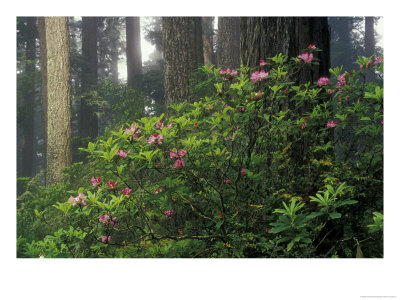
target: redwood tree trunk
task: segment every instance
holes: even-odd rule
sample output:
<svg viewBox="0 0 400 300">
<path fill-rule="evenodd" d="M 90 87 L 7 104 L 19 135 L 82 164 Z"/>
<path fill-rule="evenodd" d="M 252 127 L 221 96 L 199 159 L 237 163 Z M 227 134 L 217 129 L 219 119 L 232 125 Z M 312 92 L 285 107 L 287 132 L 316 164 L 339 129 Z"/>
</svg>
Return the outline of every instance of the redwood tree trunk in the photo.
<svg viewBox="0 0 400 300">
<path fill-rule="evenodd" d="M 241 63 L 240 58 L 240 17 L 218 17 L 218 27 L 217 50 L 217 67 L 233 68 L 239 68 Z"/>
<path fill-rule="evenodd" d="M 97 17 L 82 17 L 82 52 L 84 59 L 82 67 L 82 74 L 81 79 L 83 95 L 81 99 L 80 118 L 80 138 L 95 138 L 98 134 L 98 119 L 95 113 L 97 107 L 88 103 L 91 98 L 89 94 L 95 87 L 97 83 L 97 70 L 98 66 L 97 49 Z"/>
<path fill-rule="evenodd" d="M 45 136 L 44 134 L 46 140 L 47 136 L 47 82 L 47 55 L 46 38 L 45 21 L 45 17 L 38 17 L 38 26 L 40 45 L 40 56 L 41 78 L 41 95 L 43 111 L 44 120 Z"/>
<path fill-rule="evenodd" d="M 204 58 L 204 65 L 209 66 L 211 66 L 212 62 L 213 52 L 213 41 L 214 29 L 213 31 L 214 23 L 214 17 L 202 17 L 202 31 L 203 37 L 202 35 Z"/>
<path fill-rule="evenodd" d="M 35 90 L 35 75 L 36 53 L 36 17 L 27 17 L 27 26 L 29 29 L 29 34 L 26 43 L 26 56 L 25 75 L 27 79 L 25 82 L 25 90 L 23 104 L 23 116 L 22 155 L 22 176 L 28 177 L 33 175 L 33 161 L 34 157 L 33 153 L 34 131 L 33 132 L 34 124 L 34 112 Z"/>
<path fill-rule="evenodd" d="M 164 61 L 164 76 L 165 100 L 167 105 L 173 102 L 180 102 L 191 101 L 189 89 L 189 81 L 192 74 L 196 69 L 204 63 L 202 39 L 202 34 L 201 17 L 162 17 L 162 34 Z"/>
<path fill-rule="evenodd" d="M 142 70 L 142 57 L 141 53 L 140 30 L 140 17 L 126 17 L 126 46 L 127 64 L 128 86 L 134 88 L 138 88 L 140 85 Z"/>
<path fill-rule="evenodd" d="M 301 72 L 299 79 L 300 83 L 317 80 L 321 76 L 328 76 L 330 63 L 329 60 L 329 48 L 330 36 L 327 17 L 242 17 L 240 25 L 241 27 L 241 53 L 242 63 L 246 66 L 257 66 L 260 60 L 269 58 L 281 53 L 290 57 L 296 57 L 310 44 L 314 44 L 323 51 L 314 56 L 320 60 L 320 65 Z"/>
<path fill-rule="evenodd" d="M 375 43 L 374 18 L 372 17 L 365 17 L 365 34 L 364 39 L 365 57 L 369 57 L 375 54 Z M 373 73 L 369 72 L 367 72 L 366 78 L 367 82 L 373 81 L 374 77 Z"/>
<path fill-rule="evenodd" d="M 67 18 L 63 17 L 45 17 L 45 23 L 47 58 L 47 97 L 48 101 L 47 112 L 47 161 L 46 184 L 49 185 L 59 182 L 62 178 L 63 174 L 62 172 L 63 168 L 70 165 L 72 160 L 71 149 L 71 99 L 70 76 L 69 41 L 67 22 Z"/>
</svg>

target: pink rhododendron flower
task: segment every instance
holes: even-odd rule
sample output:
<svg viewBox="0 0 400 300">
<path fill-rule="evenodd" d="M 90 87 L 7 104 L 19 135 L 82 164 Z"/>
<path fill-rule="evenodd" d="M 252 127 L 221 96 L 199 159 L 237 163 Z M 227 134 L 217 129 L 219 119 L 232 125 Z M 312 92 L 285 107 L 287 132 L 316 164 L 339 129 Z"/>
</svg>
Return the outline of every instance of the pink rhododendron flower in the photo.
<svg viewBox="0 0 400 300">
<path fill-rule="evenodd" d="M 185 150 L 179 150 L 181 151 L 173 152 L 175 151 L 170 151 L 170 158 L 179 158 L 177 157 L 183 158 L 185 155 L 186 157 L 187 151 Z"/>
<path fill-rule="evenodd" d="M 99 222 L 103 223 L 103 225 L 112 224 L 110 225 L 115 226 L 117 221 L 117 217 L 115 217 L 111 218 L 108 214 L 106 214 L 102 215 L 99 219 Z"/>
<path fill-rule="evenodd" d="M 330 79 L 327 77 L 320 77 L 318 80 L 318 86 L 329 85 L 330 83 Z"/>
<path fill-rule="evenodd" d="M 132 136 L 134 139 L 138 139 L 139 137 L 139 133 L 140 135 L 141 130 L 136 127 L 139 126 L 135 123 L 132 127 L 128 128 L 125 129 L 125 133 L 128 135 Z"/>
<path fill-rule="evenodd" d="M 307 125 L 305 123 L 301 123 L 303 124 L 300 124 L 300 128 L 303 129 L 305 129 Z"/>
<path fill-rule="evenodd" d="M 339 87 L 337 88 L 341 87 L 346 84 L 346 74 L 344 73 L 340 75 L 336 78 L 338 79 L 337 86 L 335 87 Z"/>
<path fill-rule="evenodd" d="M 160 193 L 164 190 L 160 189 L 157 189 L 154 193 L 156 196 L 159 192 Z"/>
<path fill-rule="evenodd" d="M 307 122 L 309 118 L 310 117 L 304 117 L 304 121 Z"/>
<path fill-rule="evenodd" d="M 168 219 L 171 219 L 174 214 L 175 213 L 173 209 L 169 210 L 167 210 L 164 212 L 164 216 Z"/>
<path fill-rule="evenodd" d="M 119 151 L 115 154 L 117 154 L 121 157 L 119 158 L 126 158 L 127 157 L 127 153 L 122 150 L 117 150 Z"/>
<path fill-rule="evenodd" d="M 173 126 L 173 124 L 167 124 L 166 128 L 167 127 L 168 128 L 172 128 Z"/>
<path fill-rule="evenodd" d="M 151 144 L 157 141 L 159 143 L 157 144 L 162 144 L 163 136 L 164 135 L 158 134 L 154 134 L 150 136 L 148 140 L 148 144 Z"/>
<path fill-rule="evenodd" d="M 179 152 L 178 150 L 178 154 L 182 159 L 185 155 L 186 157 L 187 151 L 186 150 L 180 150 Z"/>
<path fill-rule="evenodd" d="M 309 49 L 316 49 L 316 45 L 315 44 L 311 44 L 306 48 Z"/>
<path fill-rule="evenodd" d="M 383 62 L 383 57 L 379 56 L 380 57 L 377 57 L 374 63 L 375 64 Z"/>
<path fill-rule="evenodd" d="M 157 129 L 161 129 L 160 130 L 164 128 L 164 121 L 159 121 L 159 123 L 158 121 L 156 125 L 155 125 Z"/>
<path fill-rule="evenodd" d="M 219 72 L 219 74 L 223 75 L 222 79 L 225 80 L 230 80 L 236 77 L 234 76 L 237 75 L 238 72 L 236 70 L 232 69 L 228 69 L 230 68 L 226 69 L 221 69 Z"/>
<path fill-rule="evenodd" d="M 232 140 L 232 137 L 231 136 L 227 136 L 225 139 L 226 141 L 231 140 Z"/>
<path fill-rule="evenodd" d="M 267 77 L 268 77 L 269 73 L 262 70 L 260 71 L 255 71 L 251 76 L 251 80 L 253 83 L 260 82 Z"/>
<path fill-rule="evenodd" d="M 245 108 L 244 107 L 240 107 L 239 109 L 238 107 L 238 111 L 243 112 L 245 111 Z"/>
<path fill-rule="evenodd" d="M 92 185 L 95 186 L 100 184 L 101 180 L 101 179 L 100 177 L 96 178 L 92 177 L 91 180 Z"/>
<path fill-rule="evenodd" d="M 122 189 L 122 193 L 128 197 L 129 197 L 129 196 L 132 191 L 132 189 L 131 189 L 127 187 L 127 189 L 126 187 L 123 191 Z"/>
<path fill-rule="evenodd" d="M 244 176 L 247 174 L 244 168 L 243 167 L 240 171 L 241 175 Z"/>
<path fill-rule="evenodd" d="M 106 183 L 108 184 L 107 185 L 110 189 L 114 189 L 114 187 L 118 185 L 118 184 L 117 180 L 116 182 L 110 181 Z"/>
<path fill-rule="evenodd" d="M 311 63 L 314 57 L 313 53 L 303 53 L 298 56 L 306 63 Z"/>
<path fill-rule="evenodd" d="M 198 125 L 197 121 L 196 123 L 195 121 L 194 126 L 197 127 Z"/>
<path fill-rule="evenodd" d="M 231 181 L 231 179 L 225 179 L 224 182 L 226 183 L 230 183 Z"/>
<path fill-rule="evenodd" d="M 104 236 L 102 237 L 101 238 L 101 242 L 103 243 L 107 243 L 111 241 L 111 236 Z"/>
<path fill-rule="evenodd" d="M 331 89 L 329 89 L 327 90 L 329 94 L 333 94 L 335 91 Z"/>
<path fill-rule="evenodd" d="M 270 230 L 270 228 L 266 227 L 265 230 L 265 231 L 267 234 Z"/>
<path fill-rule="evenodd" d="M 264 60 L 260 60 L 260 66 L 263 66 L 267 64 Z"/>
<path fill-rule="evenodd" d="M 178 159 L 174 164 L 174 168 L 180 168 L 185 166 L 185 163 L 183 159 Z"/>
<path fill-rule="evenodd" d="M 329 121 L 326 126 L 328 127 L 326 128 L 333 128 L 337 126 L 337 123 L 334 121 Z"/>
<path fill-rule="evenodd" d="M 78 204 L 83 204 L 81 205 L 86 206 L 87 204 L 84 199 L 86 196 L 82 193 L 78 193 L 80 194 L 76 197 L 75 198 L 71 196 L 70 197 L 68 201 L 70 202 L 74 202 L 72 204 L 72 206 L 74 206 Z"/>
</svg>

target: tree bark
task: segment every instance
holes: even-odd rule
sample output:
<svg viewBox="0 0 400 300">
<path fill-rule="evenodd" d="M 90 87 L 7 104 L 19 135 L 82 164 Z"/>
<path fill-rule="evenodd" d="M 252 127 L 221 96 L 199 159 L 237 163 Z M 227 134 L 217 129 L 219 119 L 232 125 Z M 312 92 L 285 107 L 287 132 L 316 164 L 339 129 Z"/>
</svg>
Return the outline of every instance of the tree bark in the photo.
<svg viewBox="0 0 400 300">
<path fill-rule="evenodd" d="M 47 161 L 46 184 L 49 185 L 59 182 L 62 178 L 63 174 L 62 172 L 63 168 L 70 165 L 72 160 L 71 147 L 71 99 L 70 76 L 69 41 L 67 22 L 67 18 L 63 17 L 45 17 L 45 23 L 47 58 L 47 97 L 48 101 L 47 112 Z"/>
<path fill-rule="evenodd" d="M 217 67 L 233 68 L 239 68 L 241 63 L 240 58 L 240 17 L 218 17 L 218 27 L 217 50 Z"/>
<path fill-rule="evenodd" d="M 313 57 L 320 59 L 320 65 L 303 71 L 300 75 L 299 80 L 300 83 L 317 80 L 321 76 L 328 76 L 330 63 L 329 60 L 329 46 L 330 36 L 327 17 L 242 17 L 240 25 L 241 35 L 241 55 L 242 63 L 246 66 L 257 66 L 260 60 L 269 58 L 281 53 L 290 57 L 295 57 L 310 44 L 314 44 L 323 51 Z"/>
<path fill-rule="evenodd" d="M 34 133 L 33 129 L 34 127 L 34 112 L 35 90 L 35 79 L 36 49 L 36 17 L 27 17 L 27 25 L 29 32 L 26 42 L 26 55 L 25 76 L 26 78 L 24 90 L 23 109 L 23 118 L 22 152 L 22 176 L 28 177 L 33 175 L 33 161 L 34 157 L 33 153 Z"/>
<path fill-rule="evenodd" d="M 140 17 L 126 17 L 126 48 L 127 64 L 128 86 L 135 88 L 139 88 L 140 84 L 142 72 L 142 56 L 141 52 L 140 31 Z"/>
<path fill-rule="evenodd" d="M 204 61 L 204 65 L 209 66 L 211 66 L 213 58 L 213 50 L 214 22 L 214 17 L 202 17 L 202 35 L 203 33 L 202 39 L 203 43 Z"/>
<path fill-rule="evenodd" d="M 117 17 L 109 17 L 111 18 L 107 18 L 107 22 L 109 27 L 110 27 L 110 36 L 111 58 L 111 72 L 112 82 L 118 84 L 119 80 L 118 66 L 119 58 L 119 51 L 118 47 L 119 41 L 119 32 L 117 27 L 118 19 Z"/>
<path fill-rule="evenodd" d="M 204 63 L 202 40 L 202 34 L 201 17 L 162 17 L 162 33 L 164 64 L 164 76 L 165 100 L 167 105 L 173 102 L 182 102 L 191 101 L 189 89 L 190 85 L 189 81 L 192 74 L 196 69 Z"/>
<path fill-rule="evenodd" d="M 82 89 L 83 94 L 81 99 L 80 120 L 80 135 L 81 139 L 90 138 L 96 138 L 98 134 L 98 119 L 96 113 L 96 106 L 88 103 L 91 98 L 89 94 L 92 89 L 94 89 L 97 82 L 97 70 L 98 66 L 97 49 L 97 17 L 82 17 L 82 52 L 84 59 L 82 67 L 82 73 L 81 77 Z"/>
<path fill-rule="evenodd" d="M 40 45 L 40 55 L 41 77 L 41 93 L 43 112 L 44 120 L 45 136 L 44 134 L 46 140 L 47 136 L 47 82 L 47 53 L 46 38 L 45 21 L 45 17 L 38 17 L 38 26 Z"/>
<path fill-rule="evenodd" d="M 374 21 L 374 17 L 365 17 L 365 33 L 364 40 L 365 56 L 368 57 L 373 56 L 375 53 L 375 40 Z M 373 80 L 374 78 L 374 74 L 370 72 L 367 72 L 366 77 L 366 81 L 369 82 Z"/>
</svg>

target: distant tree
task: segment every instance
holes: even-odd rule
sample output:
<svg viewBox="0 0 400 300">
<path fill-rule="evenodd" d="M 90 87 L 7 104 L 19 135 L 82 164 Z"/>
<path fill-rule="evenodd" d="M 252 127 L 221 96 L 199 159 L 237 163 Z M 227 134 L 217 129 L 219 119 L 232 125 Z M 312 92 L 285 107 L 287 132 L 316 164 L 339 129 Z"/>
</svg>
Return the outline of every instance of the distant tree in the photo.
<svg viewBox="0 0 400 300">
<path fill-rule="evenodd" d="M 240 17 L 218 17 L 218 26 L 217 49 L 217 67 L 236 68 L 240 67 Z"/>
<path fill-rule="evenodd" d="M 126 50 L 127 64 L 128 86 L 135 88 L 139 88 L 140 84 L 142 72 L 142 56 L 141 52 L 140 31 L 140 17 L 126 17 Z"/>
<path fill-rule="evenodd" d="M 214 26 L 214 17 L 202 17 L 202 25 L 203 43 L 204 61 L 204 65 L 209 66 L 214 63 L 213 62 L 213 48 Z"/>
<path fill-rule="evenodd" d="M 375 45 L 376 45 L 375 40 L 374 19 L 374 17 L 365 17 L 365 29 L 364 40 L 365 56 L 368 57 L 372 56 L 377 53 L 376 52 Z M 375 75 L 370 72 L 369 71 L 366 75 L 366 80 L 369 82 L 373 80 Z"/>
<path fill-rule="evenodd" d="M 96 113 L 96 106 L 90 103 L 91 97 L 90 93 L 96 86 L 98 77 L 97 72 L 98 67 L 97 46 L 97 17 L 82 17 L 82 53 L 84 61 L 82 62 L 81 79 L 81 85 L 82 91 L 80 111 L 80 138 L 82 139 L 98 137 L 98 119 Z"/>
<path fill-rule="evenodd" d="M 24 34 L 25 44 L 25 69 L 22 78 L 23 79 L 20 83 L 20 88 L 22 100 L 20 106 L 19 123 L 22 130 L 21 152 L 22 156 L 21 167 L 22 167 L 21 176 L 26 177 L 33 175 L 33 163 L 34 157 L 33 153 L 34 143 L 34 118 L 35 96 L 36 92 L 35 87 L 36 67 L 35 69 L 36 61 L 36 40 L 37 34 L 36 17 L 25 17 L 25 30 Z"/>
<path fill-rule="evenodd" d="M 180 102 L 191 101 L 189 88 L 190 84 L 190 77 L 195 70 L 204 63 L 202 39 L 202 34 L 201 17 L 163 17 L 162 22 L 162 36 L 164 60 L 164 77 L 165 99 L 167 105 L 173 102 Z"/>
<path fill-rule="evenodd" d="M 69 40 L 67 22 L 67 18 L 63 17 L 46 17 L 44 21 L 45 25 L 46 40 L 47 80 L 47 159 L 46 178 L 46 184 L 49 185 L 59 182 L 63 175 L 62 171 L 64 167 L 69 166 L 72 160 L 71 149 L 71 99 L 70 76 L 69 45 Z"/>
<path fill-rule="evenodd" d="M 280 53 L 293 57 L 298 56 L 303 49 L 307 48 L 310 44 L 314 44 L 323 51 L 316 56 L 320 61 L 320 65 L 301 72 L 299 78 L 299 82 L 315 81 L 321 76 L 328 76 L 330 63 L 329 59 L 330 53 L 329 45 L 330 37 L 327 17 L 242 17 L 240 25 L 241 39 L 241 55 L 242 63 L 247 66 L 253 66 L 258 65 L 259 60 L 275 56 Z"/>
</svg>

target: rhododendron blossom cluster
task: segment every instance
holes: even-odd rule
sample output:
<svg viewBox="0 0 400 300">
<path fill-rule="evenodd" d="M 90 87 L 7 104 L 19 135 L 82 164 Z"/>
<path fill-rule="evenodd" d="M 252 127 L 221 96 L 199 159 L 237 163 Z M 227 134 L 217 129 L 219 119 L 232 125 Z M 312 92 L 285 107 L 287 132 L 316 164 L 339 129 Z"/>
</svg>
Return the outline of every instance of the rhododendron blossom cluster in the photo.
<svg viewBox="0 0 400 300">
<path fill-rule="evenodd" d="M 315 44 L 311 44 L 306 48 L 309 49 L 316 49 L 316 45 Z"/>
<path fill-rule="evenodd" d="M 383 62 L 383 57 L 379 56 L 379 58 L 378 56 L 374 62 L 374 64 L 377 64 Z"/>
<path fill-rule="evenodd" d="M 346 83 L 346 74 L 344 73 L 342 74 L 337 77 L 338 81 L 336 87 L 338 88 L 344 86 Z"/>
<path fill-rule="evenodd" d="M 127 153 L 122 150 L 118 150 L 116 154 L 117 154 L 121 157 L 119 158 L 126 158 L 127 157 Z"/>
<path fill-rule="evenodd" d="M 158 134 L 154 134 L 150 136 L 148 140 L 148 144 L 153 144 L 151 143 L 157 142 L 158 144 L 162 144 L 163 136 L 164 135 Z"/>
<path fill-rule="evenodd" d="M 126 128 L 125 131 L 126 134 L 131 136 L 135 139 L 138 139 L 139 137 L 139 133 L 140 135 L 141 130 L 137 128 L 137 124 L 135 122 L 134 126 L 130 127 L 131 128 Z"/>
<path fill-rule="evenodd" d="M 92 177 L 91 180 L 92 185 L 95 186 L 99 185 L 101 181 L 101 179 L 99 176 L 98 178 Z"/>
<path fill-rule="evenodd" d="M 164 212 L 164 216 L 168 219 L 171 219 L 174 214 L 175 213 L 173 209 L 169 210 L 167 210 Z"/>
<path fill-rule="evenodd" d="M 101 238 L 101 242 L 104 243 L 109 243 L 111 240 L 111 236 L 104 236 L 102 237 Z"/>
<path fill-rule="evenodd" d="M 99 219 L 99 222 L 103 224 L 104 225 L 111 224 L 109 225 L 115 226 L 117 221 L 117 217 L 112 217 L 112 218 L 107 214 L 102 215 Z"/>
<path fill-rule="evenodd" d="M 110 181 L 106 183 L 108 184 L 107 185 L 110 189 L 114 189 L 114 187 L 118 185 L 118 184 L 117 180 L 116 182 Z"/>
<path fill-rule="evenodd" d="M 318 86 L 329 85 L 330 83 L 330 79 L 327 77 L 320 77 L 318 80 Z"/>
<path fill-rule="evenodd" d="M 260 61 L 259 65 L 262 66 L 266 65 L 267 64 L 264 60 L 260 60 Z"/>
<path fill-rule="evenodd" d="M 160 193 L 164 190 L 160 189 L 157 189 L 154 193 L 156 196 L 159 192 Z"/>
<path fill-rule="evenodd" d="M 126 187 L 123 191 L 122 189 L 122 193 L 128 197 L 129 197 L 129 196 L 132 191 L 132 189 L 131 189 L 127 187 L 127 189 Z"/>
<path fill-rule="evenodd" d="M 157 122 L 155 126 L 156 128 L 161 130 L 165 127 L 164 125 L 164 121 L 161 121 Z M 171 124 L 167 124 L 166 126 L 167 128 L 171 128 L 174 126 Z"/>
<path fill-rule="evenodd" d="M 269 76 L 269 73 L 262 70 L 260 71 L 256 71 L 251 74 L 251 80 L 253 83 L 260 82 L 265 79 L 265 78 Z"/>
<path fill-rule="evenodd" d="M 329 121 L 326 126 L 328 127 L 326 128 L 333 128 L 337 126 L 337 123 L 336 122 L 332 120 L 333 121 Z"/>
<path fill-rule="evenodd" d="M 254 98 L 252 95 L 250 98 L 251 100 L 260 99 L 261 99 L 263 95 L 263 91 L 262 93 L 260 90 L 254 94 Z"/>
<path fill-rule="evenodd" d="M 314 57 L 313 53 L 309 53 L 305 52 L 307 53 L 303 53 L 299 55 L 299 59 L 300 58 L 306 63 L 310 63 L 312 62 Z"/>
<path fill-rule="evenodd" d="M 87 197 L 82 193 L 78 193 L 80 194 L 78 196 L 74 198 L 75 197 L 70 196 L 69 201 L 70 202 L 72 202 L 72 206 L 74 206 L 78 204 L 83 204 L 81 205 L 86 206 L 87 204 L 84 199 L 85 198 Z"/>
<path fill-rule="evenodd" d="M 237 71 L 233 69 L 228 69 L 230 68 L 226 69 L 224 68 L 219 71 L 219 74 L 223 75 L 222 79 L 225 80 L 230 80 L 236 77 L 234 76 L 238 74 L 238 72 Z"/>
</svg>

